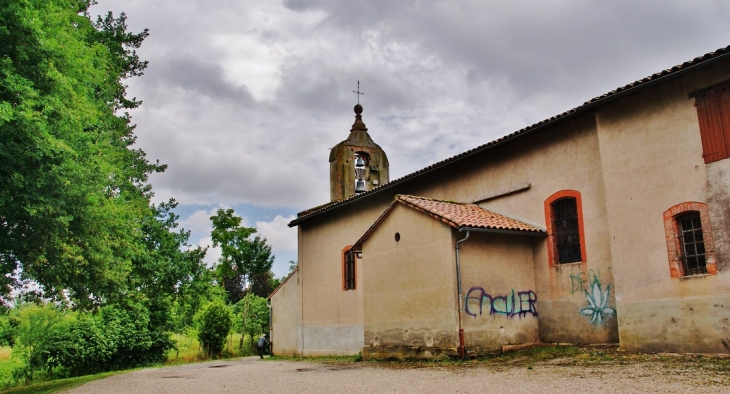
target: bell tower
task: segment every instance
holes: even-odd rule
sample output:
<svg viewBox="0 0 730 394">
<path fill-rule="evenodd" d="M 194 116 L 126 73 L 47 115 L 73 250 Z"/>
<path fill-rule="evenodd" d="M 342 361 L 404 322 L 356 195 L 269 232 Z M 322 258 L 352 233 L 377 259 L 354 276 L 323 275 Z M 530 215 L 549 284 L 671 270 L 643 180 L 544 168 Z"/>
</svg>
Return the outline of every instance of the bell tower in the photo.
<svg viewBox="0 0 730 394">
<path fill-rule="evenodd" d="M 367 128 L 362 119 L 363 106 L 358 103 L 354 108 L 356 119 L 350 131 L 348 138 L 332 148 L 329 156 L 330 168 L 330 189 L 331 201 L 337 201 L 344 200 L 356 194 L 367 191 L 389 182 L 389 165 L 387 157 L 381 147 L 375 144 L 367 132 Z"/>
</svg>

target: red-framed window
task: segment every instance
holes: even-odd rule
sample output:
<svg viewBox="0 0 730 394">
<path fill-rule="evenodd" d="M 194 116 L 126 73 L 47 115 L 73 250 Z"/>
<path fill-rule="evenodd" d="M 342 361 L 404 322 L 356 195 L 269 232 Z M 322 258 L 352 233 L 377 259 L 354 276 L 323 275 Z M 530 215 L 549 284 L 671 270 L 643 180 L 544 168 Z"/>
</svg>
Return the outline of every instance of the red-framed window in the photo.
<svg viewBox="0 0 730 394">
<path fill-rule="evenodd" d="M 356 270 L 357 256 L 355 252 L 351 252 L 352 245 L 349 245 L 342 250 L 342 279 L 343 277 L 342 285 L 343 290 L 356 290 Z"/>
<path fill-rule="evenodd" d="M 713 275 L 717 273 L 715 251 L 707 204 L 699 202 L 684 202 L 671 207 L 663 213 L 665 233 L 668 254 L 670 277 L 676 278 L 709 274 Z"/>
<path fill-rule="evenodd" d="M 581 193 L 574 190 L 563 190 L 553 194 L 545 200 L 544 205 L 548 235 L 548 248 L 550 266 L 573 263 L 586 262 L 586 254 Z"/>
</svg>

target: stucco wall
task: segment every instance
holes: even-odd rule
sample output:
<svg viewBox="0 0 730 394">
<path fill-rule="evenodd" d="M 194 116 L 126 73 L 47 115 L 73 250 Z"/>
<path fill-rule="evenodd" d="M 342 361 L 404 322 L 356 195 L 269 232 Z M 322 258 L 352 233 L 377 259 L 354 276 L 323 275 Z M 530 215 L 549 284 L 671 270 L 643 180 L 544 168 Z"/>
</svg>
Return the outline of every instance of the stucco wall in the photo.
<svg viewBox="0 0 730 394">
<path fill-rule="evenodd" d="M 539 341 L 537 300 L 541 297 L 535 290 L 533 252 L 533 243 L 538 239 L 524 236 L 512 236 L 476 233 L 472 232 L 468 240 L 460 244 L 461 267 L 463 295 L 466 301 L 463 317 L 465 336 L 465 345 L 469 354 L 498 350 L 504 345 L 531 343 Z M 456 239 L 464 239 L 465 233 L 456 233 Z"/>
<path fill-rule="evenodd" d="M 528 189 L 490 199 L 478 205 L 546 228 L 544 201 L 554 193 L 563 190 L 575 190 L 581 194 L 584 224 L 586 260 L 581 263 L 550 266 L 548 259 L 547 240 L 536 243 L 534 250 L 535 291 L 538 295 L 538 306 L 540 311 L 539 326 L 541 340 L 547 342 L 592 343 L 618 342 L 616 314 L 602 314 L 600 323 L 580 312 L 589 306 L 588 296 L 592 296 L 596 283 L 603 293 L 608 290 L 607 308 L 615 309 L 612 264 L 599 146 L 595 123 L 592 114 L 587 115 L 502 147 L 492 152 L 461 163 L 430 177 L 429 182 L 423 181 L 409 190 L 414 194 L 440 199 L 468 202 L 478 201 L 518 185 L 530 184 Z"/>
<path fill-rule="evenodd" d="M 727 272 L 730 268 L 730 160 L 727 159 L 711 163 L 706 165 L 707 173 L 707 191 L 708 189 L 707 201 L 714 238 L 713 237 L 717 261 L 718 270 L 721 272 Z"/>
<path fill-rule="evenodd" d="M 272 315 L 272 327 L 270 340 L 272 344 L 273 353 L 278 356 L 284 356 L 299 355 L 299 329 L 301 314 L 301 304 L 299 296 L 299 277 L 298 272 L 293 274 L 283 286 L 271 297 Z"/>
<path fill-rule="evenodd" d="M 629 350 L 656 351 L 728 352 L 722 341 L 730 335 L 728 330 L 730 283 L 726 262 L 718 262 L 719 274 L 686 279 L 671 278 L 662 215 L 665 210 L 679 203 L 694 201 L 714 204 L 711 214 L 712 225 L 728 222 L 717 217 L 723 209 L 713 201 L 726 201 L 727 187 L 709 180 L 718 178 L 722 165 L 706 166 L 703 159 L 701 140 L 694 100 L 687 96 L 690 92 L 727 79 L 730 63 L 724 61 L 702 71 L 647 89 L 601 108 L 596 115 L 606 197 L 613 263 L 621 345 Z M 715 238 L 721 243 L 727 242 L 727 229 L 713 229 Z M 714 184 L 712 195 L 708 194 L 708 183 Z"/>
<path fill-rule="evenodd" d="M 441 353 L 455 354 L 458 343 L 458 329 L 455 272 L 455 264 L 450 227 L 437 220 L 399 204 L 363 245 L 362 277 L 365 282 L 363 308 L 365 319 L 363 356 L 382 358 L 432 357 Z M 395 233 L 400 234 L 400 242 L 395 240 Z"/>
<path fill-rule="evenodd" d="M 362 285 L 361 262 L 356 262 L 356 290 L 343 291 L 342 249 L 356 241 L 378 217 L 390 201 L 385 195 L 382 199 L 374 198 L 367 202 L 343 208 L 318 220 L 312 220 L 301 225 L 299 233 L 299 261 L 300 288 L 302 300 L 302 326 L 300 347 L 304 356 L 325 355 L 347 355 L 360 353 L 363 341 Z"/>
</svg>

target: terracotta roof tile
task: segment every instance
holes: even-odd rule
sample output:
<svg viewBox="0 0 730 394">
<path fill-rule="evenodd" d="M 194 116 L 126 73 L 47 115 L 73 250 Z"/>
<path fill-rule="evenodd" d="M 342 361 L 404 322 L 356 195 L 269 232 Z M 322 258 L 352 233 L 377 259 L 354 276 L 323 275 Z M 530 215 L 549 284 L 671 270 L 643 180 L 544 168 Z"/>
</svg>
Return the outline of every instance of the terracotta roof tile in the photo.
<svg viewBox="0 0 730 394">
<path fill-rule="evenodd" d="M 582 105 L 509 134 L 490 142 L 433 164 L 414 172 L 362 193 L 350 197 L 344 200 L 330 202 L 298 213 L 297 218 L 289 223 L 290 228 L 311 217 L 324 212 L 390 188 L 421 175 L 446 166 L 472 155 L 486 151 L 504 143 L 538 130 L 551 124 L 565 120 L 590 110 L 599 105 L 617 99 L 623 95 L 655 84 L 662 80 L 678 76 L 688 69 L 700 66 L 713 60 L 730 55 L 730 45 L 694 59 L 613 90 L 607 93 L 589 100 Z"/>
<path fill-rule="evenodd" d="M 395 199 L 352 247 L 356 251 L 360 251 L 364 242 L 373 234 L 378 227 L 399 203 L 413 209 L 424 213 L 457 229 L 486 229 L 498 231 L 523 232 L 527 235 L 547 235 L 547 230 L 480 207 L 474 204 L 436 200 L 430 198 L 398 194 Z"/>
<path fill-rule="evenodd" d="M 474 204 L 466 203 L 441 201 L 422 197 L 406 195 L 397 195 L 396 200 L 412 208 L 428 214 L 456 228 L 476 228 L 497 230 L 545 233 L 545 229 L 502 215 L 480 207 Z"/>
</svg>

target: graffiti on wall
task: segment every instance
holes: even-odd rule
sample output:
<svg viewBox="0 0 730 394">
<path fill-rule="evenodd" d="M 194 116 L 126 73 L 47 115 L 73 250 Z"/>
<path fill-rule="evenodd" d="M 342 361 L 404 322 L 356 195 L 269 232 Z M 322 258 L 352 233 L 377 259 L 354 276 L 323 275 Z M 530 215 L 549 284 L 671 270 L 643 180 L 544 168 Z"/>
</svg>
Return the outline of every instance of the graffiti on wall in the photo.
<svg viewBox="0 0 730 394">
<path fill-rule="evenodd" d="M 504 315 L 508 317 L 512 317 L 517 316 L 521 318 L 530 314 L 536 317 L 538 316 L 535 305 L 537 300 L 537 296 L 535 292 L 531 290 L 517 292 L 513 289 L 510 294 L 504 295 L 494 296 L 488 293 L 482 287 L 471 287 L 466 295 L 464 307 L 465 313 L 476 318 L 478 315 L 482 315 L 485 309 L 489 310 L 489 315 Z"/>
<path fill-rule="evenodd" d="M 571 295 L 577 292 L 583 293 L 585 291 L 596 281 L 600 281 L 601 274 L 599 270 L 590 269 L 586 272 L 580 272 L 576 274 L 570 274 L 571 288 Z M 610 278 L 611 274 L 611 267 L 608 268 Z"/>
<path fill-rule="evenodd" d="M 613 316 L 616 312 L 614 308 L 608 306 L 608 302 L 611 288 L 611 284 L 601 280 L 601 275 L 600 270 L 595 270 L 591 269 L 586 272 L 581 272 L 570 275 L 571 287 L 571 295 L 577 292 L 583 294 L 586 298 L 588 305 L 580 310 L 580 315 L 590 316 L 591 324 L 602 324 L 606 317 Z M 611 268 L 608 268 L 610 278 Z"/>
</svg>

